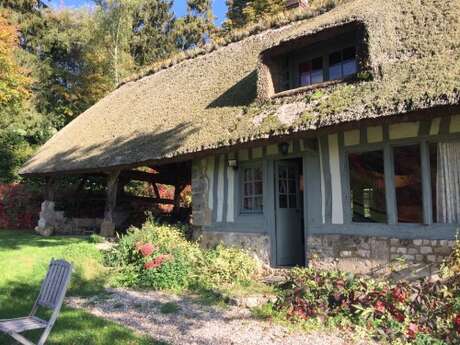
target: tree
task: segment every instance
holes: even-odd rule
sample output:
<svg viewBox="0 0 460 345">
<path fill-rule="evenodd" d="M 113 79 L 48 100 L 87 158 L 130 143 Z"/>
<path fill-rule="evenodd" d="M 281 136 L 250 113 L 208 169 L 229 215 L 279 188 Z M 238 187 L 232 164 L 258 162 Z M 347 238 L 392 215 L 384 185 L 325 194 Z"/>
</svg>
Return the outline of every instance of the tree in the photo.
<svg viewBox="0 0 460 345">
<path fill-rule="evenodd" d="M 31 97 L 30 87 L 32 81 L 25 69 L 20 66 L 16 59 L 16 54 L 19 49 L 19 39 L 17 30 L 4 16 L 4 12 L 0 12 L 0 181 L 7 182 L 11 181 L 17 178 L 17 171 L 20 165 L 27 159 L 31 152 L 31 147 L 27 141 L 23 140 L 27 135 L 27 131 L 34 122 L 34 119 L 26 109 L 26 104 Z"/>
<path fill-rule="evenodd" d="M 176 51 L 173 32 L 175 25 L 174 13 L 172 11 L 172 1 L 166 0 L 144 0 L 139 3 L 134 10 L 133 19 L 132 36 L 130 46 L 130 52 L 137 66 L 141 66 L 148 65 L 155 61 L 168 57 L 172 52 Z"/>
<path fill-rule="evenodd" d="M 40 85 L 36 90 L 38 110 L 42 113 L 47 114 L 54 128 L 59 129 L 88 108 L 112 89 L 113 81 L 111 77 L 111 62 L 99 40 L 94 34 L 95 20 L 91 13 L 83 10 L 73 10 L 53 11 L 47 10 L 42 13 L 45 24 L 40 33 L 38 43 L 34 48 L 36 52 L 35 54 L 39 60 L 38 73 Z"/>
<path fill-rule="evenodd" d="M 223 26 L 226 31 L 236 28 L 240 28 L 246 25 L 257 21 L 266 16 L 272 16 L 284 10 L 285 8 L 285 0 L 228 0 L 226 1 L 228 8 L 227 15 L 227 19 Z"/>
<path fill-rule="evenodd" d="M 97 25 L 100 41 L 104 43 L 111 58 L 112 72 L 113 80 L 116 86 L 125 75 L 129 74 L 133 67 L 133 60 L 130 54 L 130 40 L 132 36 L 132 31 L 134 19 L 134 13 L 140 0 L 95 0 L 97 7 Z"/>
<path fill-rule="evenodd" d="M 184 50 L 206 43 L 216 29 L 214 23 L 214 17 L 212 11 L 212 4 L 211 0 L 187 0 L 187 14 L 183 18 L 179 18 L 176 22 L 175 34 L 176 38 L 176 44 L 179 49 Z"/>
</svg>

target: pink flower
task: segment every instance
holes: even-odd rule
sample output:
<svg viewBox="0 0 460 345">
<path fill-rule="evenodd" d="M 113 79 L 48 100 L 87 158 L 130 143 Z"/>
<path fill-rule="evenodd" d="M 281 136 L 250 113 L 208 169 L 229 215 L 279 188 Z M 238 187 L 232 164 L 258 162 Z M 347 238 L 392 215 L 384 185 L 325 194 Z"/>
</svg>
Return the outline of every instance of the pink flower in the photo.
<svg viewBox="0 0 460 345">
<path fill-rule="evenodd" d="M 407 333 L 408 337 L 414 339 L 419 331 L 419 329 L 417 325 L 413 323 L 410 323 L 408 327 Z"/>
<path fill-rule="evenodd" d="M 156 249 L 151 243 L 147 243 L 147 244 L 136 245 L 136 249 L 140 252 L 142 256 L 147 257 L 151 255 Z"/>
</svg>

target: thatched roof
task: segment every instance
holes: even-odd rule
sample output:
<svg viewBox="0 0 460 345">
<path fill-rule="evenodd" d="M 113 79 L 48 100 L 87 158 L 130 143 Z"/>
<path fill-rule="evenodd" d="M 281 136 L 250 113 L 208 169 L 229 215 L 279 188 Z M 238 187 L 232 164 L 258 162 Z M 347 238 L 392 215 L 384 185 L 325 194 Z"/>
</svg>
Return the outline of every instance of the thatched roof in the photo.
<svg viewBox="0 0 460 345">
<path fill-rule="evenodd" d="M 22 174 L 38 174 L 97 170 L 143 163 L 160 163 L 172 158 L 181 159 L 198 152 L 288 133 L 312 130 L 345 122 L 396 114 L 443 105 L 460 104 L 460 0 L 355 0 L 343 4 L 327 13 L 278 28 L 270 29 L 159 71 L 139 79 L 124 84 L 81 115 L 47 142 L 22 169 Z M 283 42 L 353 21 L 361 22 L 366 26 L 369 55 L 369 67 L 374 79 L 333 85 L 321 89 L 262 101 L 257 99 L 257 67 L 260 53 Z"/>
</svg>

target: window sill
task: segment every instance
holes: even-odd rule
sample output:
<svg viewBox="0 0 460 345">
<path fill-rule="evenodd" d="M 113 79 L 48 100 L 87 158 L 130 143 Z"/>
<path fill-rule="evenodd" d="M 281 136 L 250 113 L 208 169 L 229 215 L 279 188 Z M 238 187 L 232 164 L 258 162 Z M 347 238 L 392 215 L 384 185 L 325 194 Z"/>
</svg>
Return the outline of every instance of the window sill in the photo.
<svg viewBox="0 0 460 345">
<path fill-rule="evenodd" d="M 357 74 L 355 74 L 343 79 L 327 81 L 311 85 L 303 86 L 279 92 L 275 94 L 271 97 L 273 99 L 285 97 L 292 96 L 302 93 L 315 90 L 324 88 L 342 83 L 353 82 L 357 81 Z"/>
</svg>

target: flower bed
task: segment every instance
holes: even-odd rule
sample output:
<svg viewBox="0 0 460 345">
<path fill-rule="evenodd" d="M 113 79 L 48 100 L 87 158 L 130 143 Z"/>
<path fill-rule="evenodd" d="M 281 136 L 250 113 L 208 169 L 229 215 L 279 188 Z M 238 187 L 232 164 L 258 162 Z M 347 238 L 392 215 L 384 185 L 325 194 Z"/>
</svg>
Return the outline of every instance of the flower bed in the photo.
<svg viewBox="0 0 460 345">
<path fill-rule="evenodd" d="M 275 305 L 275 310 L 284 314 L 291 322 L 312 323 L 320 321 L 324 325 L 330 325 L 354 332 L 368 335 L 372 338 L 387 341 L 394 344 L 412 343 L 417 344 L 460 344 L 460 250 L 457 245 L 451 258 L 443 266 L 440 279 L 428 279 L 411 282 L 402 281 L 395 283 L 363 277 L 358 277 L 339 271 L 321 271 L 313 269 L 294 269 L 290 272 L 288 281 L 281 288 L 281 292 Z"/>
<path fill-rule="evenodd" d="M 188 241 L 185 236 L 185 229 L 178 226 L 161 225 L 150 220 L 141 228 L 131 228 L 127 235 L 123 236 L 116 247 L 106 254 L 105 263 L 114 268 L 113 284 L 119 286 L 152 288 L 157 290 L 166 289 L 180 290 L 190 288 L 212 288 L 216 286 L 231 285 L 246 282 L 256 273 L 256 265 L 255 260 L 243 251 L 235 248 L 228 248 L 220 245 L 211 250 L 202 250 L 196 242 Z"/>
</svg>

